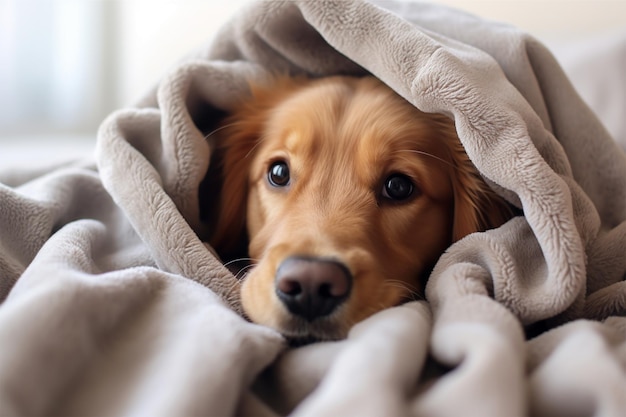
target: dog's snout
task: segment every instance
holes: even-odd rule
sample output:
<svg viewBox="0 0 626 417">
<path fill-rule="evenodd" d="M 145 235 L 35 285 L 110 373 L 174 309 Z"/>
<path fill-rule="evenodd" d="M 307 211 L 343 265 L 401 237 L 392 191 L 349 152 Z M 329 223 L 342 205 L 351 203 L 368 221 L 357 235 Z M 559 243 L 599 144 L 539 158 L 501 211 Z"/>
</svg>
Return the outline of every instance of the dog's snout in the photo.
<svg viewBox="0 0 626 417">
<path fill-rule="evenodd" d="M 291 257 L 284 260 L 277 270 L 275 283 L 277 296 L 291 313 L 302 317 L 310 321 L 329 314 L 348 297 L 352 284 L 352 277 L 347 268 L 339 262 L 319 258 Z"/>
</svg>

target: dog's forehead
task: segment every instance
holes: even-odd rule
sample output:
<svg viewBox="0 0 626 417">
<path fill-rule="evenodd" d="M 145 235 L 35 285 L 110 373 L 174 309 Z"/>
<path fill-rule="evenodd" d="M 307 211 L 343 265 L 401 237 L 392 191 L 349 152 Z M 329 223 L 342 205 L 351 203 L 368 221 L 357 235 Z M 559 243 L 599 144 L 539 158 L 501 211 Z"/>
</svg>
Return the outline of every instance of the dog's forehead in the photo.
<svg viewBox="0 0 626 417">
<path fill-rule="evenodd" d="M 346 82 L 323 82 L 302 88 L 274 109 L 267 126 L 264 148 L 272 158 L 287 157 L 295 172 L 310 175 L 318 171 L 344 172 L 347 178 L 357 172 L 363 183 L 373 183 L 391 171 L 411 172 L 418 176 L 427 171 L 433 174 L 445 171 L 449 157 L 444 138 L 448 132 L 444 132 L 440 121 L 434 121 L 433 116 L 421 112 L 381 83 L 365 79 Z"/>
<path fill-rule="evenodd" d="M 350 83 L 331 81 L 310 85 L 297 91 L 273 110 L 268 129 L 270 135 L 282 137 L 285 146 L 291 149 L 309 146 L 334 148 L 338 151 L 345 150 L 350 152 L 361 146 L 374 146 L 381 145 L 380 140 L 384 140 L 384 147 L 408 147 L 415 148 L 427 144 L 427 140 L 436 133 L 427 116 L 416 109 L 402 98 L 380 83 L 372 83 L 372 80 L 364 79 Z"/>
</svg>

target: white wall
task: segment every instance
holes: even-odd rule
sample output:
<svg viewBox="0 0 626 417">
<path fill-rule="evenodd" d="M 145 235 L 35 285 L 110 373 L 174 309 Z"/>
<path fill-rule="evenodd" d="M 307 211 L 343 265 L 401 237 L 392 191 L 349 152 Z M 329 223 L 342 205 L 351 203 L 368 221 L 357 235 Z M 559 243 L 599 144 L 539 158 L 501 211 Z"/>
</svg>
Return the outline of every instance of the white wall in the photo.
<svg viewBox="0 0 626 417">
<path fill-rule="evenodd" d="M 532 33 L 541 38 L 555 39 L 553 38 L 575 40 L 593 34 L 621 28 L 626 30 L 626 0 L 434 0 L 436 2 L 467 10 L 486 18 L 508 22 Z"/>
<path fill-rule="evenodd" d="M 118 99 L 120 105 L 131 103 L 151 87 L 173 63 L 188 52 L 211 39 L 217 30 L 236 12 L 250 2 L 250 0 L 124 0 L 117 3 L 120 20 L 119 35 L 119 72 Z"/>
</svg>

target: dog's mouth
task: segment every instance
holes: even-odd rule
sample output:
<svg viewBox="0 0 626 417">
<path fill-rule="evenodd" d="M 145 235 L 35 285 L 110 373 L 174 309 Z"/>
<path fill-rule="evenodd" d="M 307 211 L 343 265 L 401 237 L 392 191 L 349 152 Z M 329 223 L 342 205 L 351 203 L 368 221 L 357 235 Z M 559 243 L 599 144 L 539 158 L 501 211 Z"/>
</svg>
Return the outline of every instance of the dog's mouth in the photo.
<svg viewBox="0 0 626 417">
<path fill-rule="evenodd" d="M 279 325 L 277 330 L 286 338 L 291 346 L 299 346 L 315 342 L 333 341 L 345 338 L 349 329 L 342 317 L 339 311 L 328 316 L 323 317 L 310 321 L 294 314 L 288 314 L 284 316 Z"/>
<path fill-rule="evenodd" d="M 312 336 L 306 337 L 292 337 L 292 338 L 285 336 L 286 339 L 289 347 L 293 348 L 297 348 L 316 343 L 326 341 L 323 339 L 319 339 Z"/>
</svg>

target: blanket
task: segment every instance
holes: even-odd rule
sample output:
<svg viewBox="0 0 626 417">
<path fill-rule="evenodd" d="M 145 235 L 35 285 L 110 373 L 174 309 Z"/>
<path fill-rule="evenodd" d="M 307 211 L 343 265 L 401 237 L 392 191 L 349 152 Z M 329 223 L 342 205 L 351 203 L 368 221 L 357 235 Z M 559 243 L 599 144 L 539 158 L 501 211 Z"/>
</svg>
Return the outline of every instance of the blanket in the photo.
<svg viewBox="0 0 626 417">
<path fill-rule="evenodd" d="M 623 416 L 626 412 L 626 156 L 577 93 L 550 52 L 539 41 L 517 29 L 437 5 L 415 2 L 344 0 L 255 2 L 226 23 L 212 42 L 185 56 L 140 102 L 112 114 L 100 126 L 95 157 L 43 169 L 36 167 L 0 172 L 0 416 L 66 415 L 71 416 L 421 416 Z M 425 298 L 383 311 L 356 325 L 345 340 L 290 348 L 278 333 L 241 318 L 237 280 L 204 242 L 211 225 L 210 208 L 218 196 L 204 193 L 203 185 L 211 176 L 211 148 L 205 138 L 241 97 L 248 93 L 246 80 L 260 80 L 274 72 L 312 76 L 373 74 L 422 111 L 442 113 L 452 118 L 467 153 L 491 187 L 524 213 L 496 229 L 470 235 L 450 247 L 435 266 L 427 285 Z"/>
</svg>

